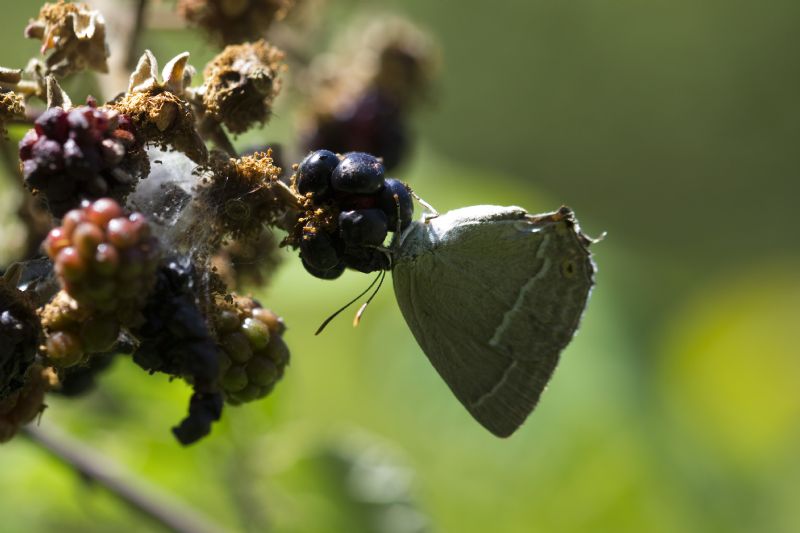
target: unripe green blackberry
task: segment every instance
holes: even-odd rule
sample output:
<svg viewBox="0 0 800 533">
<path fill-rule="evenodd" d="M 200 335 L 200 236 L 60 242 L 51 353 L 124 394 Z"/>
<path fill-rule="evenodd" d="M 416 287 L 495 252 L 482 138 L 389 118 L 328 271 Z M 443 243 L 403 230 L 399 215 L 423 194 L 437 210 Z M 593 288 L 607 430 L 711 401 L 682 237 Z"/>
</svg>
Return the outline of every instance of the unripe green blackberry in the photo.
<svg viewBox="0 0 800 533">
<path fill-rule="evenodd" d="M 99 313 L 82 306 L 64 291 L 60 291 L 49 303 L 40 310 L 41 322 L 45 330 L 45 341 L 41 352 L 53 366 L 60 369 L 72 367 L 86 362 L 91 355 L 110 350 L 117 340 L 120 330 L 120 323 L 115 315 Z"/>
<path fill-rule="evenodd" d="M 64 289 L 84 308 L 110 315 L 115 315 L 123 325 L 131 325 L 138 320 L 138 314 L 155 282 L 160 255 L 159 241 L 152 235 L 147 219 L 140 213 L 126 214 L 115 200 L 104 198 L 91 203 L 87 202 L 79 209 L 70 211 L 65 215 L 61 226 L 50 231 L 43 246 L 46 253 L 54 262 L 55 271 Z"/>
<path fill-rule="evenodd" d="M 113 110 L 87 105 L 67 110 L 57 107 L 49 108 L 36 120 L 34 129 L 29 130 L 19 144 L 19 155 L 25 183 L 32 190 L 43 195 L 52 214 L 57 217 L 63 216 L 68 210 L 79 206 L 82 200 L 109 197 L 122 201 L 133 189 L 138 179 L 146 175 L 148 168 L 147 158 L 128 118 Z"/>
<path fill-rule="evenodd" d="M 220 302 L 212 319 L 217 334 L 220 363 L 220 372 L 219 385 L 225 396 L 225 400 L 230 404 L 237 405 L 261 398 L 269 394 L 276 383 L 280 380 L 289 361 L 289 350 L 282 338 L 285 327 L 282 320 L 273 312 L 264 308 L 256 301 L 250 298 L 233 296 L 232 300 Z"/>
</svg>

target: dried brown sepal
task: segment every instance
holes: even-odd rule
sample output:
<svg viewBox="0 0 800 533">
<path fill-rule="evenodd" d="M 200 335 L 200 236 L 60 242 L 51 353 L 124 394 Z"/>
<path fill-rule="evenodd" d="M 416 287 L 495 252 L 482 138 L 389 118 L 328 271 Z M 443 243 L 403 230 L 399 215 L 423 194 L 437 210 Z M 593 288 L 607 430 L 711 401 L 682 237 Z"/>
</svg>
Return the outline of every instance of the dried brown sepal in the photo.
<svg viewBox="0 0 800 533">
<path fill-rule="evenodd" d="M 222 123 L 234 134 L 241 133 L 257 124 L 263 124 L 268 120 L 271 114 L 273 100 L 280 91 L 281 81 L 278 76 L 285 69 L 283 52 L 263 40 L 252 43 L 228 46 L 208 64 L 204 70 L 204 84 L 200 90 L 205 114 L 216 122 Z"/>
<path fill-rule="evenodd" d="M 106 39 L 105 21 L 102 15 L 85 3 L 68 3 L 60 0 L 56 3 L 48 3 L 42 7 L 36 20 L 31 20 L 25 30 L 25 37 L 42 40 L 41 54 L 50 52 L 45 61 L 47 73 L 62 77 L 88 68 L 103 73 L 108 72 L 107 59 L 109 55 Z"/>
<path fill-rule="evenodd" d="M 10 121 L 24 118 L 25 114 L 24 99 L 19 95 L 12 91 L 6 91 L 0 88 L 0 135 L 4 137 L 7 135 L 6 124 Z"/>
<path fill-rule="evenodd" d="M 179 54 L 165 66 L 161 82 L 158 77 L 158 65 L 151 52 L 147 51 L 141 58 L 131 78 L 128 92 L 107 105 L 129 117 L 146 143 L 155 145 L 164 150 L 174 149 L 183 152 L 195 162 L 202 163 L 206 160 L 208 154 L 205 145 L 195 129 L 195 117 L 190 104 L 184 97 L 184 91 L 191 78 L 191 68 L 187 65 L 188 53 Z"/>
<path fill-rule="evenodd" d="M 190 23 L 201 28 L 222 45 L 233 44 L 254 40 L 262 37 L 273 22 L 283 19 L 294 4 L 294 0 L 179 0 L 177 5 L 178 13 Z"/>
<path fill-rule="evenodd" d="M 58 379 L 53 368 L 35 364 L 28 369 L 25 378 L 25 385 L 10 396 L 0 401 L 0 444 L 9 441 L 18 431 L 21 426 L 30 422 L 45 409 L 44 399 L 45 393 L 57 385 Z"/>
<path fill-rule="evenodd" d="M 295 249 L 299 247 L 304 235 L 312 234 L 323 231 L 330 233 L 334 233 L 338 231 L 338 219 L 340 210 L 335 202 L 329 201 L 320 204 L 314 203 L 312 193 L 308 193 L 302 208 L 297 214 L 289 228 L 288 234 L 281 243 L 280 246 L 289 246 Z"/>
<path fill-rule="evenodd" d="M 251 241 L 258 238 L 264 225 L 272 225 L 277 223 L 287 207 L 281 196 L 279 180 L 281 169 L 273 164 L 270 151 L 236 159 L 229 158 L 220 152 L 214 152 L 209 161 L 208 168 L 211 176 L 204 185 L 198 197 L 201 208 L 209 213 L 219 245 L 225 236 L 244 242 Z"/>
</svg>

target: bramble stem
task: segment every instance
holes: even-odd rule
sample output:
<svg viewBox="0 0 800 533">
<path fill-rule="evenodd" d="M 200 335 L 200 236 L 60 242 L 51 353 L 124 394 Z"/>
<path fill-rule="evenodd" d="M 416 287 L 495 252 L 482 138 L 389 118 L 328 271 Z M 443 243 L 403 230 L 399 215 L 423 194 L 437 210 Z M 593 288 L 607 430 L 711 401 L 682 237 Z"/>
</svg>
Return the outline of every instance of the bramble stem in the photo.
<svg viewBox="0 0 800 533">
<path fill-rule="evenodd" d="M 131 507 L 148 516 L 170 530 L 181 533 L 209 533 L 223 531 L 219 526 L 215 525 L 206 518 L 198 515 L 197 512 L 171 499 L 151 486 L 144 486 L 141 481 L 132 479 L 131 475 L 124 472 L 121 467 L 102 456 L 96 451 L 51 428 L 47 429 L 30 424 L 23 428 L 22 434 L 88 479 L 102 485 Z"/>
<path fill-rule="evenodd" d="M 137 0 L 137 2 L 133 28 L 129 36 L 125 66 L 131 71 L 136 65 L 140 55 L 139 48 L 139 43 L 141 39 L 141 35 L 145 27 L 146 15 L 148 0 Z"/>
</svg>

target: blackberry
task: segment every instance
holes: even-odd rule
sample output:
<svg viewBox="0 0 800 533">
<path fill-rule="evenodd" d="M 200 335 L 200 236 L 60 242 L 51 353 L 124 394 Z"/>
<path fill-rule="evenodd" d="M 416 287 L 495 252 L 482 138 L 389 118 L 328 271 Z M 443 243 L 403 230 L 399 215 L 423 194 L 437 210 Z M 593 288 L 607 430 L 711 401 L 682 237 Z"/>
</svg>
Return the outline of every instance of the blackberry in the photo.
<svg viewBox="0 0 800 533">
<path fill-rule="evenodd" d="M 337 155 L 330 151 L 326 150 L 318 150 L 309 154 L 300 164 L 297 170 L 295 186 L 298 191 L 302 196 L 312 192 L 315 203 L 323 200 L 330 196 L 331 192 L 331 179 L 333 172 L 339 164 L 339 159 Z"/>
<path fill-rule="evenodd" d="M 234 406 L 267 396 L 280 379 L 289 361 L 289 350 L 282 338 L 285 327 L 282 320 L 273 312 L 264 308 L 256 301 L 250 298 L 234 296 L 230 302 L 226 301 L 220 302 L 214 316 L 213 322 L 217 333 L 218 345 L 220 352 L 220 370 L 219 385 L 225 396 L 226 401 Z"/>
<path fill-rule="evenodd" d="M 344 250 L 343 259 L 346 266 L 353 269 L 364 273 L 368 273 L 380 270 L 388 270 L 391 266 L 391 262 L 387 253 L 371 247 L 349 247 Z"/>
<path fill-rule="evenodd" d="M 371 194 L 376 193 L 383 187 L 384 179 L 384 168 L 379 159 L 367 153 L 352 152 L 346 154 L 334 171 L 331 180 L 332 188 L 337 192 L 360 194 Z"/>
<path fill-rule="evenodd" d="M 49 108 L 36 121 L 33 129 L 28 131 L 19 144 L 19 153 L 24 180 L 28 188 L 44 197 L 52 214 L 57 217 L 63 216 L 68 210 L 79 206 L 82 199 L 95 199 L 107 196 L 122 202 L 140 177 L 145 176 L 148 169 L 147 158 L 128 118 L 113 110 L 88 105 L 74 108 L 68 111 L 58 107 Z"/>
<path fill-rule="evenodd" d="M 198 285 L 196 272 L 189 262 L 175 260 L 158 269 L 156 287 L 143 310 L 144 323 L 131 332 L 140 342 L 133 354 L 134 362 L 151 373 L 162 372 L 174 377 L 182 377 L 193 384 L 194 393 L 190 401 L 188 416 L 177 426 L 173 428 L 174 436 L 184 445 L 191 444 L 209 433 L 211 423 L 221 417 L 221 397 L 216 385 L 219 373 L 218 352 L 198 303 L 201 293 L 205 288 Z"/>
<path fill-rule="evenodd" d="M 114 315 L 98 313 L 80 305 L 64 291 L 60 291 L 41 311 L 41 323 L 45 330 L 45 341 L 42 353 L 52 365 L 60 369 L 72 367 L 87 362 L 92 355 L 110 350 L 117 341 L 122 326 Z"/>
<path fill-rule="evenodd" d="M 342 260 L 333 267 L 326 270 L 318 269 L 308 263 L 301 254 L 301 262 L 306 271 L 318 278 L 328 280 L 336 279 L 342 275 L 346 267 L 345 263 Z"/>
<path fill-rule="evenodd" d="M 104 198 L 91 203 L 85 202 L 82 208 L 67 212 L 60 226 L 50 231 L 43 246 L 46 253 L 54 262 L 55 271 L 65 290 L 84 308 L 117 315 L 123 324 L 132 325 L 138 318 L 138 313 L 155 281 L 155 274 L 160 258 L 160 247 L 157 239 L 151 235 L 150 227 L 144 215 L 137 213 L 127 215 L 115 200 Z"/>
<path fill-rule="evenodd" d="M 190 264 L 179 261 L 172 261 L 158 269 L 156 286 L 142 311 L 144 322 L 131 331 L 140 342 L 133 356 L 134 363 L 151 372 L 162 372 L 172 376 L 188 377 L 197 386 L 210 388 L 218 373 L 216 348 L 199 306 L 200 288 L 197 283 L 195 271 Z"/>
<path fill-rule="evenodd" d="M 364 209 L 353 211 L 342 211 L 339 216 L 339 228 L 341 236 L 347 246 L 355 246 L 372 245 L 374 246 L 381 245 L 387 236 L 387 227 L 388 217 L 384 212 L 378 209 Z"/>
<path fill-rule="evenodd" d="M 40 322 L 26 294 L 16 289 L 10 281 L 0 277 L 0 400 L 7 397 L 22 387 L 24 375 L 34 360 L 41 333 Z"/>
<path fill-rule="evenodd" d="M 400 229 L 403 230 L 411 223 L 413 215 L 413 200 L 407 187 L 401 181 L 391 178 L 386 178 L 384 187 L 379 194 L 377 200 L 377 206 L 388 216 L 388 231 L 392 232 L 396 231 L 398 224 L 398 213 L 400 218 Z"/>
<path fill-rule="evenodd" d="M 341 251 L 344 247 L 339 237 L 320 229 L 305 229 L 300 245 L 300 253 L 302 258 L 310 265 L 317 270 L 326 271 L 335 267 L 341 262 Z"/>
</svg>

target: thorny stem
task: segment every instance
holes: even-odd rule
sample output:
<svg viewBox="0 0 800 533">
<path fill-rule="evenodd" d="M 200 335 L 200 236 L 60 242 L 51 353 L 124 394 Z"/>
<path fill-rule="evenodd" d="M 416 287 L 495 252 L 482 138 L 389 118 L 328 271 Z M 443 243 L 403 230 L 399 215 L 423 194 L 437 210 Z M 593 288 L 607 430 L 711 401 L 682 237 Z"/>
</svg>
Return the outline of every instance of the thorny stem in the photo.
<svg viewBox="0 0 800 533">
<path fill-rule="evenodd" d="M 23 433 L 34 443 L 42 447 L 86 478 L 102 485 L 131 507 L 148 516 L 170 530 L 181 533 L 211 533 L 223 531 L 220 527 L 210 522 L 208 518 L 200 516 L 193 510 L 172 500 L 152 487 L 144 487 L 140 481 L 135 481 L 117 465 L 97 452 L 53 429 L 46 430 L 31 424 L 23 428 Z"/>
</svg>

